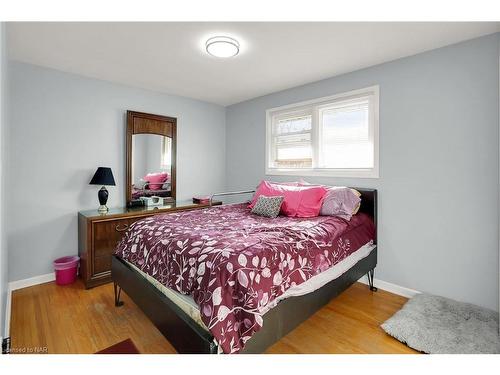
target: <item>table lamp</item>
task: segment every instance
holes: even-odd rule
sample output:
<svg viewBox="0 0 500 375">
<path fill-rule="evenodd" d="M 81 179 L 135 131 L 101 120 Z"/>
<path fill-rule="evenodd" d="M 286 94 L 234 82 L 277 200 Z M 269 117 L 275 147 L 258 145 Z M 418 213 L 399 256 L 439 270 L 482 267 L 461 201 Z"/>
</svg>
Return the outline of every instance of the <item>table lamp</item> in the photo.
<svg viewBox="0 0 500 375">
<path fill-rule="evenodd" d="M 99 190 L 98 195 L 100 206 L 98 209 L 98 213 L 105 213 L 108 211 L 108 207 L 106 205 L 108 198 L 109 193 L 105 186 L 106 185 L 111 186 L 115 186 L 115 181 L 112 172 L 111 168 L 105 167 L 99 167 L 96 171 L 89 184 L 94 185 L 102 185 L 102 188 Z"/>
</svg>

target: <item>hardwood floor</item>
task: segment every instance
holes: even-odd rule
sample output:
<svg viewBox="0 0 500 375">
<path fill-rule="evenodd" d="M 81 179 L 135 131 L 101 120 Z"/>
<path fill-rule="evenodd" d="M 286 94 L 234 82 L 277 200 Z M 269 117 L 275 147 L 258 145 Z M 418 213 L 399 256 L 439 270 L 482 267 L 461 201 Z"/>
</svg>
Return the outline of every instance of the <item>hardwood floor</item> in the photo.
<svg viewBox="0 0 500 375">
<path fill-rule="evenodd" d="M 14 291 L 12 297 L 11 327 L 12 353 L 21 352 L 76 353 L 94 353 L 130 337 L 141 353 L 175 353 L 175 350 L 126 294 L 122 293 L 125 305 L 119 308 L 114 307 L 112 283 L 85 291 L 82 283 L 79 281 L 72 285 L 62 287 L 49 283 Z M 366 285 L 356 283 L 301 325 L 267 350 L 267 353 L 414 353 L 416 352 L 384 333 L 379 325 L 399 309 L 406 302 L 405 298 L 380 290 L 376 293 L 370 292 Z"/>
</svg>

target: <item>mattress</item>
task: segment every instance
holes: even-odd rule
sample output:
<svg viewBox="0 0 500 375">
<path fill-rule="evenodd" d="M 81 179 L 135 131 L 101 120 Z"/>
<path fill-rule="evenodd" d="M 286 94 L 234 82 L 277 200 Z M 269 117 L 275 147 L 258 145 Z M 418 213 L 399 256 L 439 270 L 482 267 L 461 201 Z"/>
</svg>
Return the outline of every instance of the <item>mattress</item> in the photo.
<svg viewBox="0 0 500 375">
<path fill-rule="evenodd" d="M 346 272 L 358 262 L 368 256 L 376 246 L 374 246 L 372 240 L 327 270 L 313 277 L 301 284 L 289 289 L 279 297 L 274 300 L 261 311 L 264 314 L 274 307 L 281 301 L 290 297 L 300 296 L 315 291 Z M 158 281 L 129 262 L 124 261 L 175 304 L 204 330 L 210 331 L 203 322 L 201 318 L 200 310 L 192 296 L 179 293 L 163 285 Z"/>
<path fill-rule="evenodd" d="M 292 293 L 302 293 L 299 286 L 336 265 L 376 238 L 374 221 L 365 213 L 358 213 L 349 221 L 337 217 L 327 216 L 308 218 L 279 217 L 271 219 L 252 214 L 245 204 L 237 204 L 149 217 L 133 223 L 123 237 L 116 250 L 116 255 L 134 266 L 162 285 L 182 295 L 191 295 L 201 310 L 196 313 L 226 353 L 235 353 L 241 351 L 246 343 L 263 326 L 263 313 Z"/>
</svg>

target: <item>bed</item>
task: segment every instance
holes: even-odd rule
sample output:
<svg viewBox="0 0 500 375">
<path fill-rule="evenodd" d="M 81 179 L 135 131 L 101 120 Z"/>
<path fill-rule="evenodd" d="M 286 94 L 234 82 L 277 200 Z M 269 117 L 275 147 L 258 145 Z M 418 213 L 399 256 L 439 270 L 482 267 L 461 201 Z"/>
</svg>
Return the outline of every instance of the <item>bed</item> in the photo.
<svg viewBox="0 0 500 375">
<path fill-rule="evenodd" d="M 149 197 L 153 196 L 166 197 L 170 197 L 171 195 L 171 190 L 170 188 L 166 189 L 149 189 L 149 183 L 146 183 L 143 188 L 138 188 L 134 185 L 132 185 L 132 199 L 138 199 L 141 197 Z"/>
<path fill-rule="evenodd" d="M 245 204 L 228 205 L 182 213 L 159 215 L 139 221 L 132 225 L 119 245 L 112 261 L 112 276 L 115 288 L 115 305 L 121 306 L 120 295 L 122 288 L 146 314 L 177 350 L 181 353 L 258 353 L 263 351 L 364 275 L 368 274 L 370 287 L 373 291 L 373 274 L 377 259 L 376 234 L 376 190 L 357 189 L 362 195 L 361 209 L 350 221 L 330 216 L 303 219 L 282 217 L 274 219 L 264 218 L 251 214 Z"/>
</svg>

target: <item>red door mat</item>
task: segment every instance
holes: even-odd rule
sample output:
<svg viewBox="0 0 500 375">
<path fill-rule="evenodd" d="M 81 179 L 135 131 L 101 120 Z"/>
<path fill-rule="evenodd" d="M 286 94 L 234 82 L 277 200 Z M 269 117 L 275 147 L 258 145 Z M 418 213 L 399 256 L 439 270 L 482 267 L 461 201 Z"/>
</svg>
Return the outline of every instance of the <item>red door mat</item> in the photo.
<svg viewBox="0 0 500 375">
<path fill-rule="evenodd" d="M 140 353 L 130 338 L 127 339 L 118 343 L 107 348 L 97 352 L 97 353 L 94 354 L 140 354 Z"/>
</svg>

